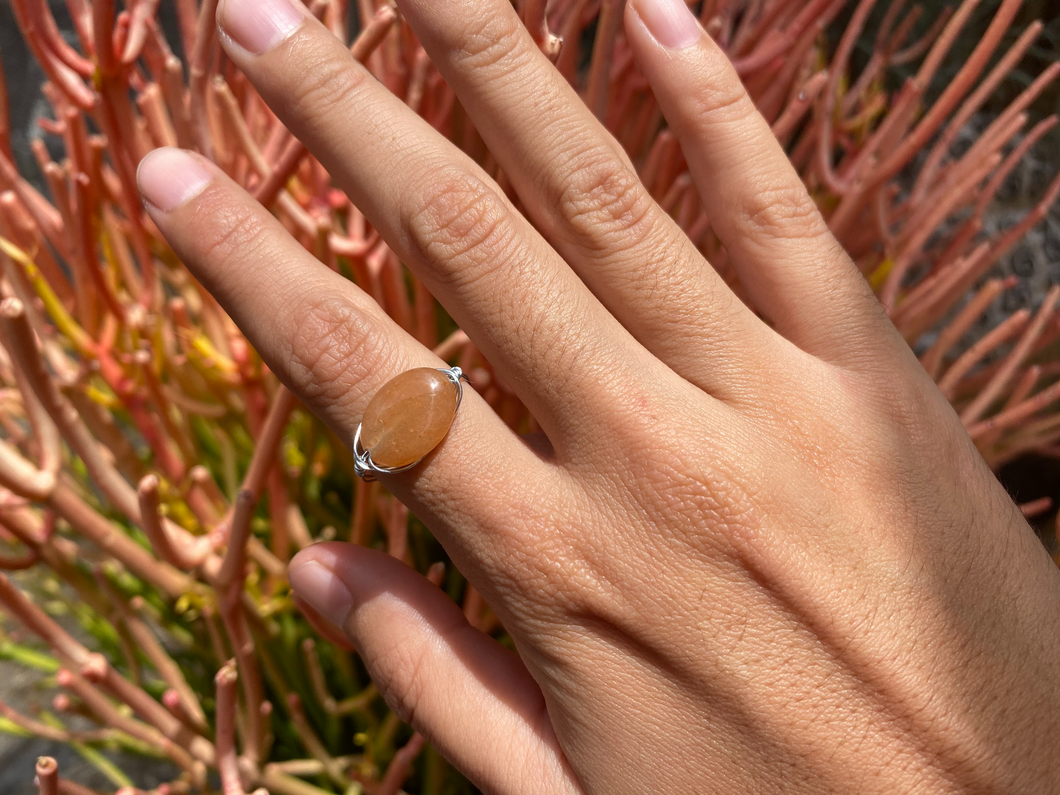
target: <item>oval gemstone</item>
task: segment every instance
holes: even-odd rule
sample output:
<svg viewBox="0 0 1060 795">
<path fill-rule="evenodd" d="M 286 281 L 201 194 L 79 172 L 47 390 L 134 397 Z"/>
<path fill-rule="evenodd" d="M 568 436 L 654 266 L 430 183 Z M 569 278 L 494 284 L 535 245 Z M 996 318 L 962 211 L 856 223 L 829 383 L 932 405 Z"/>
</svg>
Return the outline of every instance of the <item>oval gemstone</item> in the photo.
<svg viewBox="0 0 1060 795">
<path fill-rule="evenodd" d="M 360 442 L 363 448 L 371 454 L 372 461 L 379 467 L 395 469 L 411 465 L 429 454 L 444 438 L 455 416 L 458 396 L 457 387 L 442 371 L 429 368 L 419 368 L 405 372 L 385 384 L 368 404 L 362 419 Z"/>
</svg>

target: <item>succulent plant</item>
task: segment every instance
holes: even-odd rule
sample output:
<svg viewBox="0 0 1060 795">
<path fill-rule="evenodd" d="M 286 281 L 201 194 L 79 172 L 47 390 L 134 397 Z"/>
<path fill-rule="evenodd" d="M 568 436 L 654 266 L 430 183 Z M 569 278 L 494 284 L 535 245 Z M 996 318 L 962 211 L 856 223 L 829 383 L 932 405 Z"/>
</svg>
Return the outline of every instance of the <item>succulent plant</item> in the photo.
<svg viewBox="0 0 1060 795">
<path fill-rule="evenodd" d="M 475 348 L 219 50 L 213 20 L 217 0 L 175 0 L 182 63 L 157 22 L 158 0 L 66 0 L 76 45 L 64 38 L 45 0 L 10 0 L 26 42 L 48 78 L 42 92 L 51 109 L 31 147 L 47 190 L 38 190 L 15 166 L 2 74 L 0 80 L 0 564 L 0 654 L 38 668 L 55 695 L 49 708 L 28 714 L 0 701 L 0 728 L 71 743 L 97 764 L 117 790 L 138 792 L 105 753 L 120 748 L 168 760 L 177 773 L 157 793 L 269 791 L 275 795 L 470 791 L 469 786 L 388 710 L 343 639 L 318 633 L 292 602 L 284 568 L 294 551 L 325 537 L 381 547 L 418 568 L 463 605 L 470 622 L 501 638 L 504 628 L 420 523 L 378 484 L 358 480 L 348 448 L 281 386 L 211 296 L 190 276 L 142 210 L 134 179 L 138 162 L 156 146 L 179 145 L 209 156 L 273 212 L 309 252 L 368 292 L 405 330 L 470 375 L 477 390 L 515 430 L 532 430 L 535 421 Z M 1060 454 L 1059 286 L 1049 290 L 1039 308 L 996 308 L 1021 277 L 991 277 L 991 268 L 1043 219 L 1060 190 L 1054 178 L 1023 214 L 1001 229 L 989 214 L 995 196 L 1057 119 L 1029 122 L 1028 106 L 1060 75 L 1060 63 L 1044 69 L 988 122 L 981 112 L 1041 33 L 1040 22 L 1011 37 L 1020 0 L 1002 1 L 969 54 L 943 87 L 936 80 L 977 4 L 967 0 L 913 41 L 920 9 L 868 0 L 709 0 L 695 4 L 705 27 L 725 49 L 836 233 L 993 466 L 1030 451 Z M 622 0 L 520 0 L 520 14 L 537 43 L 629 153 L 651 193 L 742 295 L 674 141 L 620 31 Z M 309 7 L 386 86 L 488 170 L 511 195 L 510 185 L 447 86 L 393 6 L 384 0 L 314 0 Z M 87 793 L 44 758 L 35 770 L 41 793 Z M 856 73 L 851 65 L 856 43 L 872 44 Z M 830 45 L 828 33 L 842 18 L 841 36 Z"/>
</svg>

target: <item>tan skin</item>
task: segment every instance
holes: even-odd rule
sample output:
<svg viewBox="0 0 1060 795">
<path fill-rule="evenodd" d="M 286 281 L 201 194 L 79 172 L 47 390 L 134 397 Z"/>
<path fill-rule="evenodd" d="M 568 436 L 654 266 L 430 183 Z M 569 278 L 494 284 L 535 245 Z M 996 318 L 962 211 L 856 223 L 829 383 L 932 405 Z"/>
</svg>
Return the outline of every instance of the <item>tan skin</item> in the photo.
<svg viewBox="0 0 1060 795">
<path fill-rule="evenodd" d="M 296 594 L 357 648 L 388 701 L 483 790 L 492 793 L 1045 793 L 1060 790 L 1060 574 L 984 463 L 953 412 L 884 315 L 856 268 L 834 239 L 719 48 L 703 33 L 687 46 L 666 47 L 648 26 L 652 0 L 628 0 L 625 23 L 631 47 L 682 146 L 710 217 L 765 323 L 740 302 L 640 184 L 630 162 L 521 29 L 509 0 L 400 0 L 397 5 L 451 85 L 518 192 L 533 227 L 481 170 L 367 75 L 323 27 L 309 17 L 261 52 L 241 46 L 248 11 L 240 0 L 222 0 L 218 15 L 228 54 L 482 350 L 539 421 L 548 443 L 532 445 L 512 434 L 471 389 L 447 438 L 419 467 L 382 480 L 427 524 L 503 621 L 519 649 L 518 658 L 469 625 L 445 595 L 414 571 L 381 553 L 352 545 L 320 544 L 297 555 L 290 572 Z M 209 180 L 172 203 L 156 189 L 180 157 L 145 160 L 140 179 L 154 219 L 183 260 L 222 303 L 279 377 L 342 437 L 350 440 L 366 404 L 383 384 L 408 368 L 445 365 L 397 327 L 364 293 L 311 258 L 270 215 L 218 170 L 200 160 L 194 167 Z"/>
</svg>

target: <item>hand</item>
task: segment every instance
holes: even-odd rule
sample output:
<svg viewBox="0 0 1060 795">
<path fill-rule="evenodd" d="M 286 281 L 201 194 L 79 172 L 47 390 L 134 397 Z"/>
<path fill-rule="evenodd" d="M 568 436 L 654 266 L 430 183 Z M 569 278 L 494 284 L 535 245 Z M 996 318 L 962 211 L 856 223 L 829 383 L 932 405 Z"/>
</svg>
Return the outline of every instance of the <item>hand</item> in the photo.
<svg viewBox="0 0 1060 795">
<path fill-rule="evenodd" d="M 626 36 L 684 150 L 708 215 L 763 322 L 737 298 L 641 185 L 629 160 L 538 50 L 507 0 L 399 0 L 400 10 L 455 91 L 526 207 L 530 225 L 488 176 L 353 62 L 345 47 L 289 0 L 222 0 L 218 13 L 227 52 L 284 122 L 314 153 L 394 250 L 448 309 L 539 421 L 548 442 L 518 439 L 470 389 L 447 438 L 418 468 L 383 480 L 430 528 L 500 617 L 519 649 L 518 659 L 469 625 L 445 595 L 402 563 L 362 547 L 323 543 L 299 554 L 289 572 L 296 594 L 356 645 L 388 702 L 484 790 L 498 793 L 1049 792 L 1060 786 L 1055 740 L 1060 733 L 1060 575 L 829 230 L 727 61 L 679 0 L 628 0 Z M 341 436 L 350 440 L 368 401 L 383 384 L 408 368 L 445 366 L 393 323 L 366 295 L 310 257 L 269 214 L 211 164 L 172 149 L 146 159 L 139 178 L 153 218 L 177 251 L 251 339 L 274 372 Z"/>
</svg>

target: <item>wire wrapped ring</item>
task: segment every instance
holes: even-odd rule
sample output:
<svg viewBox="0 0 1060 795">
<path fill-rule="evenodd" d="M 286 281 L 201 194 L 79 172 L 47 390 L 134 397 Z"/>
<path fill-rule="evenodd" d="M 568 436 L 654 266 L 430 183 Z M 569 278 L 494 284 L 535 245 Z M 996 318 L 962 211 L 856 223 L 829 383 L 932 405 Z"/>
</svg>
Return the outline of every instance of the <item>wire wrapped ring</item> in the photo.
<svg viewBox="0 0 1060 795">
<path fill-rule="evenodd" d="M 357 427 L 353 438 L 354 470 L 355 474 L 366 482 L 375 481 L 378 474 L 395 474 L 407 471 L 415 467 L 442 441 L 448 430 L 462 401 L 463 389 L 461 381 L 470 382 L 459 366 L 447 369 L 420 368 L 399 375 L 383 386 L 368 405 L 361 423 Z M 393 399 L 393 393 L 398 392 L 408 382 L 415 380 L 431 382 L 431 372 L 440 372 L 455 388 L 455 403 L 452 407 L 448 423 L 442 429 L 440 424 L 431 429 L 437 440 L 427 439 L 432 442 L 429 448 L 423 450 L 421 455 L 410 463 L 389 467 L 380 465 L 372 460 L 371 452 L 363 447 L 361 437 L 365 418 L 373 412 L 373 405 L 382 395 L 382 400 Z M 432 396 L 431 387 L 428 382 L 428 396 Z M 373 413 L 380 414 L 386 410 L 377 410 Z M 429 405 L 427 413 L 430 416 Z"/>
</svg>

